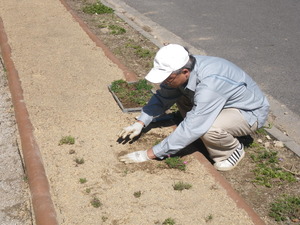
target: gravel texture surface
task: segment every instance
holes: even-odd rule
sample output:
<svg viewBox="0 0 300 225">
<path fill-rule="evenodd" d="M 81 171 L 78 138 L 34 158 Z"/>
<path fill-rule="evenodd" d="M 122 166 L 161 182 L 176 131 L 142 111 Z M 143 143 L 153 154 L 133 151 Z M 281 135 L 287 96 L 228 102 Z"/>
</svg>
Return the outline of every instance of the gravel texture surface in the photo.
<svg viewBox="0 0 300 225">
<path fill-rule="evenodd" d="M 31 224 L 30 198 L 24 172 L 22 161 L 17 142 L 17 133 L 15 119 L 9 89 L 7 85 L 7 80 L 5 71 L 2 63 L 0 63 L 0 194 L 1 198 L 0 205 L 0 217 L 1 225 L 24 225 Z"/>
</svg>

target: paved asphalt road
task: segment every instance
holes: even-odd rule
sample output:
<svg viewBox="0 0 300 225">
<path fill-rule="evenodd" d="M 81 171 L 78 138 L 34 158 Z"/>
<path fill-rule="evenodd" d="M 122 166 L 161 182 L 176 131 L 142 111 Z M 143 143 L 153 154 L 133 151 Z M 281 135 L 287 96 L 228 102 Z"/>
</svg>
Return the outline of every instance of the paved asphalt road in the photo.
<svg viewBox="0 0 300 225">
<path fill-rule="evenodd" d="M 296 0 L 268 0 L 264 1 L 256 0 L 230 0 L 226 1 L 212 0 L 168 0 L 164 1 L 156 0 L 147 1 L 141 0 L 121 0 L 147 17 L 175 34 L 194 47 L 204 49 L 208 55 L 220 56 L 232 61 L 248 72 L 260 85 L 263 90 L 268 94 L 272 96 L 291 110 L 300 115 L 300 73 L 300 1 Z"/>
</svg>

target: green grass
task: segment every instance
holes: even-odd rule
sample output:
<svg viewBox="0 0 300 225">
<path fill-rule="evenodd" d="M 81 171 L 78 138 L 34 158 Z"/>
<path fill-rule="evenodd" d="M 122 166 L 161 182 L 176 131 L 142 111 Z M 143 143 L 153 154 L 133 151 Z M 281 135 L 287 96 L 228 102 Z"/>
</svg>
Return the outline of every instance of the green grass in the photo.
<svg viewBox="0 0 300 225">
<path fill-rule="evenodd" d="M 142 48 L 143 47 L 139 46 L 135 48 L 135 53 L 138 57 L 143 58 L 150 58 L 154 55 L 153 54 L 150 50 Z"/>
<path fill-rule="evenodd" d="M 264 149 L 259 146 L 254 146 L 259 149 L 258 150 L 250 155 L 251 159 L 256 163 L 256 167 L 253 171 L 255 175 L 254 182 L 256 183 L 271 188 L 274 184 L 275 179 L 278 183 L 278 179 L 281 183 L 284 182 L 295 182 L 297 181 L 294 175 L 291 173 L 280 168 L 278 156 L 278 152 Z"/>
<path fill-rule="evenodd" d="M 177 157 L 169 157 L 165 159 L 165 162 L 168 166 L 170 168 L 176 169 L 184 171 L 186 170 L 186 165 L 185 161 L 180 158 L 181 157 L 175 156 Z"/>
<path fill-rule="evenodd" d="M 255 131 L 257 134 L 266 135 L 267 135 L 267 133 L 264 128 L 265 127 L 261 128 Z"/>
<path fill-rule="evenodd" d="M 155 53 L 148 49 L 144 48 L 141 46 L 137 44 L 130 43 L 129 42 L 126 46 L 130 48 L 134 49 L 134 51 L 135 55 L 139 57 L 140 58 L 149 58 L 149 59 L 153 57 L 155 54 Z"/>
<path fill-rule="evenodd" d="M 135 103 L 139 106 L 143 106 L 148 102 L 152 95 L 151 89 L 154 87 L 146 82 L 148 81 L 142 79 L 138 81 L 133 83 L 129 83 L 123 80 L 117 80 L 111 83 L 111 89 L 117 96 L 122 103 L 127 102 Z"/>
<path fill-rule="evenodd" d="M 100 2 L 96 2 L 98 3 L 90 4 L 88 5 L 83 8 L 83 12 L 89 14 L 109 14 L 114 12 L 115 11 L 111 8 L 106 6 Z"/>
<path fill-rule="evenodd" d="M 250 156 L 253 161 L 256 162 L 268 164 L 278 163 L 279 161 L 277 156 L 278 154 L 278 152 L 274 151 L 268 151 L 262 148 L 261 149 L 261 150 L 255 154 L 251 154 L 251 156 Z M 259 146 L 260 145 L 256 146 L 259 147 Z"/>
<path fill-rule="evenodd" d="M 126 33 L 126 30 L 124 28 L 117 25 L 109 25 L 108 27 L 111 32 L 110 33 L 114 35 L 120 35 Z"/>
<path fill-rule="evenodd" d="M 173 185 L 174 190 L 182 191 L 183 190 L 187 189 L 187 190 L 191 188 L 192 186 L 191 184 L 182 182 L 182 181 L 178 182 Z"/>
<path fill-rule="evenodd" d="M 252 148 L 265 149 L 261 146 L 262 145 L 258 143 L 254 141 L 255 142 L 250 143 L 249 147 Z"/>
<path fill-rule="evenodd" d="M 75 144 L 75 138 L 71 136 L 64 136 L 64 138 L 63 136 L 59 142 L 59 145 L 65 145 L 63 144 L 71 145 Z"/>
<path fill-rule="evenodd" d="M 270 206 L 269 216 L 275 219 L 275 221 L 284 221 L 288 220 L 288 219 L 293 221 L 296 220 L 300 220 L 300 196 L 289 196 L 285 195 L 275 200 Z"/>
</svg>

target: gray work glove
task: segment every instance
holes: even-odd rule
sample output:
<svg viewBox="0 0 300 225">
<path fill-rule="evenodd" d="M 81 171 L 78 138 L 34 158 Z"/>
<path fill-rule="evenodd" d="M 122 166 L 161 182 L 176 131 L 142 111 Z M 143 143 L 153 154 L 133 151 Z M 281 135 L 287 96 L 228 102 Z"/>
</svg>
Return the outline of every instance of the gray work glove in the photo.
<svg viewBox="0 0 300 225">
<path fill-rule="evenodd" d="M 143 151 L 138 151 L 127 154 L 123 156 L 120 156 L 119 159 L 121 162 L 127 163 L 125 164 L 132 163 L 137 163 L 144 162 L 150 160 L 150 159 L 147 154 L 147 150 L 141 150 Z"/>
<path fill-rule="evenodd" d="M 129 134 L 129 138 L 132 139 L 140 134 L 142 130 L 143 126 L 141 123 L 137 122 L 136 121 L 133 125 L 123 128 L 118 135 L 118 136 L 123 138 L 124 140 Z"/>
</svg>

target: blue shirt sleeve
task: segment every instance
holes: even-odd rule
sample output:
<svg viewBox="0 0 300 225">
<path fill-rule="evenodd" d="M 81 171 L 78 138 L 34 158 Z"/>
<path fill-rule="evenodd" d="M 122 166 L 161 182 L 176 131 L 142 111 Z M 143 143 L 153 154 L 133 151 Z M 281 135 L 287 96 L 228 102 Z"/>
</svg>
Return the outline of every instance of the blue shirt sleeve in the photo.
<svg viewBox="0 0 300 225">
<path fill-rule="evenodd" d="M 159 144 L 153 147 L 154 154 L 159 158 L 162 158 L 170 154 L 175 154 L 181 149 L 185 147 L 193 142 L 207 132 L 226 103 L 226 99 L 218 93 L 203 86 L 205 86 L 204 84 L 200 84 L 197 88 L 196 94 L 194 98 L 194 105 L 191 111 L 187 113 L 186 117 L 172 133 Z"/>
<path fill-rule="evenodd" d="M 166 110 L 170 108 L 182 94 L 179 89 L 175 88 L 171 88 L 166 85 L 162 84 L 161 83 L 160 89 L 154 94 L 146 105 L 142 108 L 142 113 L 137 119 L 141 121 L 147 126 L 150 124 L 153 119 L 163 114 Z"/>
</svg>

